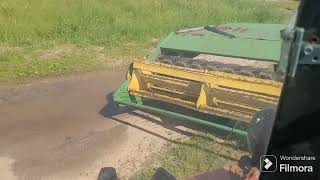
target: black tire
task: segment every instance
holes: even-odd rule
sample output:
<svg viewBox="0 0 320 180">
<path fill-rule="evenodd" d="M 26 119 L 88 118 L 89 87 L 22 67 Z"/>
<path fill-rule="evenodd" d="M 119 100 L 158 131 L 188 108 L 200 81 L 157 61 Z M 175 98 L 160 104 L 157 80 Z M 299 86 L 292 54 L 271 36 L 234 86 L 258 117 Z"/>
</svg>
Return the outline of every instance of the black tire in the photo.
<svg viewBox="0 0 320 180">
<path fill-rule="evenodd" d="M 252 155 L 252 160 L 254 164 L 255 165 L 259 164 L 259 160 L 262 155 L 264 154 L 269 142 L 273 126 L 277 111 L 277 109 L 273 107 L 269 107 L 271 108 L 266 108 L 256 113 L 253 117 L 248 129 L 248 148 Z"/>
<path fill-rule="evenodd" d="M 116 169 L 112 167 L 103 167 L 105 168 L 101 168 L 101 169 L 98 176 L 97 180 L 118 180 L 117 174 L 116 173 Z"/>
</svg>

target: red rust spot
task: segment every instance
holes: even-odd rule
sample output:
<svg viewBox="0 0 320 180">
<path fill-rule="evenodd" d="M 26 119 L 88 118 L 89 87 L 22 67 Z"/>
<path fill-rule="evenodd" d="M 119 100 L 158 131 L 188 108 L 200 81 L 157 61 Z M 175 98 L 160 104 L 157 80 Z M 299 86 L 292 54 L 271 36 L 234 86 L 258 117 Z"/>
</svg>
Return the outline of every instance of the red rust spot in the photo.
<svg viewBox="0 0 320 180">
<path fill-rule="evenodd" d="M 248 28 L 243 28 L 245 29 L 241 29 L 240 32 L 243 33 L 249 30 Z"/>
</svg>

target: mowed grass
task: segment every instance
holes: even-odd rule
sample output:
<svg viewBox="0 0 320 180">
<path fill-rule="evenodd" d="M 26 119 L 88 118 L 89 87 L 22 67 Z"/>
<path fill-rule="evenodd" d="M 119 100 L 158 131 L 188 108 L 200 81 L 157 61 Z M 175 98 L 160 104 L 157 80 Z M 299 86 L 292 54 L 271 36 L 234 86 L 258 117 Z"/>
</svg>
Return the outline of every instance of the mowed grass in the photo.
<svg viewBox="0 0 320 180">
<path fill-rule="evenodd" d="M 0 6 L 0 81 L 5 83 L 21 81 L 76 72 L 91 71 L 109 67 L 115 61 L 123 59 L 127 62 L 137 56 L 142 56 L 148 52 L 154 43 L 160 38 L 177 29 L 209 25 L 214 25 L 231 22 L 286 23 L 286 18 L 273 3 L 253 0 L 138 0 L 12 0 L 1 0 Z M 69 55 L 48 58 L 44 58 L 37 50 L 57 50 L 57 47 L 63 47 L 67 44 L 73 46 L 75 51 L 68 51 Z M 106 57 L 102 60 L 91 59 L 87 46 L 93 46 L 97 48 L 104 48 L 100 53 Z M 83 53 L 75 53 L 79 51 Z"/>
<path fill-rule="evenodd" d="M 94 71 L 98 71 L 123 68 L 123 71 L 127 66 L 128 62 L 135 56 L 139 56 L 137 52 L 142 56 L 142 52 L 146 52 L 143 48 L 138 50 L 137 47 L 108 48 L 99 46 L 90 46 L 84 47 L 71 44 L 58 44 L 49 48 L 43 47 L 36 48 L 22 47 L 0 47 L 0 86 L 9 84 L 14 85 L 18 83 L 23 83 L 34 80 L 39 80 L 46 77 L 63 76 L 61 75 L 89 72 Z"/>
<path fill-rule="evenodd" d="M 244 151 L 239 149 L 235 144 L 230 141 L 219 142 L 216 137 L 208 133 L 204 134 L 194 136 L 189 140 L 186 141 L 186 142 L 174 144 L 169 144 L 169 146 L 166 150 L 159 154 L 155 155 L 145 163 L 145 167 L 130 178 L 132 180 L 150 180 L 155 173 L 157 168 L 161 167 L 165 169 L 175 176 L 179 179 L 185 179 L 188 177 L 193 176 L 209 171 L 220 169 L 227 165 L 237 164 L 240 157 L 244 155 L 248 155 L 248 153 Z"/>
</svg>

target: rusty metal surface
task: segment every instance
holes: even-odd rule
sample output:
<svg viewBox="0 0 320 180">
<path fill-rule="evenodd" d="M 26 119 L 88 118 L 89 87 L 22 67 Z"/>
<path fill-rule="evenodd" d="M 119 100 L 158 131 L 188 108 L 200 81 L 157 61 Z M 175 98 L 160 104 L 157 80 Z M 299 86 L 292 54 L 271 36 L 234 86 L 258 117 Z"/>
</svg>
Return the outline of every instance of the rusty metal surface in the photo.
<svg viewBox="0 0 320 180">
<path fill-rule="evenodd" d="M 251 66 L 245 66 L 237 64 L 223 63 L 222 61 L 218 62 L 219 61 L 213 61 L 206 59 L 196 59 L 184 57 L 174 56 L 162 55 L 155 61 L 162 63 L 181 67 L 185 67 L 194 69 L 214 71 L 223 72 L 241 75 L 252 77 L 260 78 L 263 79 L 276 80 L 274 76 L 274 72 L 272 67 L 267 67 L 269 68 L 263 67 L 263 68 Z"/>
</svg>

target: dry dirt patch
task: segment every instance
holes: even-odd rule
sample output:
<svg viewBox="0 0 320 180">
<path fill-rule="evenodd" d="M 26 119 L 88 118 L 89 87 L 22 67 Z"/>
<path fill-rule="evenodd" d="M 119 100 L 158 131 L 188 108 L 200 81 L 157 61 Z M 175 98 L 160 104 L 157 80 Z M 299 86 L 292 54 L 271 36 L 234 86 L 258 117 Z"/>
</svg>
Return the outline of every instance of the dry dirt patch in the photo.
<svg viewBox="0 0 320 180">
<path fill-rule="evenodd" d="M 116 168 L 119 176 L 123 179 L 127 179 L 136 172 L 143 168 L 144 163 L 149 159 L 152 158 L 152 154 L 160 152 L 162 148 L 166 146 L 171 141 L 177 141 L 179 142 L 188 139 L 188 137 L 177 132 L 172 130 L 168 129 L 162 125 L 160 125 L 162 122 L 161 118 L 155 116 L 150 114 L 139 111 L 136 111 L 136 113 L 141 114 L 148 117 L 153 119 L 153 121 L 157 121 L 159 123 L 152 122 L 148 120 L 141 117 L 126 113 L 113 117 L 128 126 L 127 132 L 128 134 L 128 138 L 126 141 L 121 147 L 114 150 L 104 157 L 96 161 L 93 166 L 82 173 L 92 177 L 93 180 L 96 176 L 96 169 L 105 166 L 112 166 Z M 183 131 L 191 132 L 193 130 L 183 127 L 176 127 Z"/>
<path fill-rule="evenodd" d="M 146 160 L 151 157 L 153 153 L 157 153 L 171 141 L 183 141 L 187 136 L 180 132 L 189 130 L 171 120 L 160 118 L 156 116 L 138 111 L 117 114 L 110 104 L 112 104 L 111 99 L 104 97 L 110 97 L 112 93 L 124 80 L 125 72 L 102 72 L 80 76 L 52 79 L 28 84 L 17 87 L 0 88 L 0 99 L 4 99 L 0 103 L 0 166 L 7 178 L 34 179 L 96 179 L 101 167 L 114 166 L 122 179 L 127 179 L 135 172 L 142 168 Z M 99 113 L 103 109 L 116 114 L 106 115 Z"/>
</svg>

